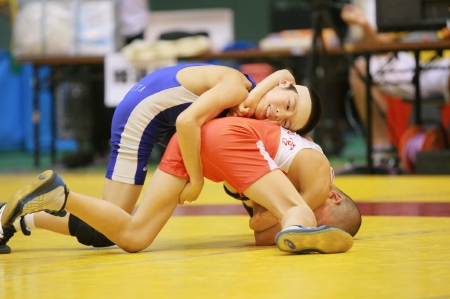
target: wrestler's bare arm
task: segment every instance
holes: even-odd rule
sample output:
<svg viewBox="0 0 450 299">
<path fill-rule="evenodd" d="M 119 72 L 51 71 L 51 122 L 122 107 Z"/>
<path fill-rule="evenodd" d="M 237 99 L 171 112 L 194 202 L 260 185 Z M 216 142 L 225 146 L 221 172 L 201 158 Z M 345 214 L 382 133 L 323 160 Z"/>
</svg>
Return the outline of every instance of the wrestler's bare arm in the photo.
<svg viewBox="0 0 450 299">
<path fill-rule="evenodd" d="M 228 116 L 238 116 L 251 117 L 254 113 L 259 102 L 264 95 L 272 89 L 278 85 L 281 80 L 285 80 L 295 84 L 295 79 L 291 73 L 287 69 L 283 69 L 275 72 L 271 74 L 260 82 L 256 86 L 249 94 L 245 101 L 241 103 L 237 106 L 231 109 Z"/>
<path fill-rule="evenodd" d="M 201 128 L 206 122 L 214 118 L 224 110 L 234 106 L 243 101 L 247 96 L 250 82 L 238 71 L 228 68 L 209 66 L 207 67 L 194 67 L 180 71 L 180 73 L 177 77 L 181 84 L 192 92 L 199 94 L 199 98 L 184 111 L 179 115 L 176 122 L 179 144 L 186 169 L 189 175 L 190 180 L 180 195 L 180 203 L 183 204 L 185 200 L 190 202 L 196 200 L 202 189 L 204 184 L 203 173 L 203 169 L 200 158 Z"/>
</svg>

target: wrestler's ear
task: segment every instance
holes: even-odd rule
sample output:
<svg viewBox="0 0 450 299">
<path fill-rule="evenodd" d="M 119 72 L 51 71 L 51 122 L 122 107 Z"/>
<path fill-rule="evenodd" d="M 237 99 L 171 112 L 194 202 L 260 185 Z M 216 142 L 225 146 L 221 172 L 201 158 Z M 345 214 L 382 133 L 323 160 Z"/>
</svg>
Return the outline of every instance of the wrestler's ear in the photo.
<svg viewBox="0 0 450 299">
<path fill-rule="evenodd" d="M 338 192 L 334 190 L 331 190 L 329 194 L 329 198 L 331 199 L 334 204 L 340 204 L 342 200 L 342 195 Z"/>
<path fill-rule="evenodd" d="M 281 87 L 288 87 L 288 86 L 293 84 L 294 83 L 290 81 L 285 79 L 280 79 L 279 82 L 278 86 L 279 85 Z"/>
</svg>

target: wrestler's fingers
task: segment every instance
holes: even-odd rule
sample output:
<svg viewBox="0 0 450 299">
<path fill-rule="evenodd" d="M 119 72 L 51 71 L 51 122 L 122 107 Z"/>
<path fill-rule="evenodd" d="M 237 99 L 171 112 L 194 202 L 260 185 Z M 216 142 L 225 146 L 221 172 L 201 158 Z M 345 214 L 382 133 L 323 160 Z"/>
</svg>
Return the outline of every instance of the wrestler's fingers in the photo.
<svg viewBox="0 0 450 299">
<path fill-rule="evenodd" d="M 275 244 L 275 237 L 277 233 L 281 231 L 281 223 L 278 222 L 277 224 L 262 231 L 255 231 L 254 234 L 255 240 L 255 244 L 258 246 L 270 246 Z"/>
<path fill-rule="evenodd" d="M 252 230 L 257 231 L 262 231 L 267 229 L 275 225 L 279 222 L 277 218 L 270 212 L 266 210 L 265 212 L 254 214 L 254 215 L 249 221 L 249 226 Z"/>
</svg>

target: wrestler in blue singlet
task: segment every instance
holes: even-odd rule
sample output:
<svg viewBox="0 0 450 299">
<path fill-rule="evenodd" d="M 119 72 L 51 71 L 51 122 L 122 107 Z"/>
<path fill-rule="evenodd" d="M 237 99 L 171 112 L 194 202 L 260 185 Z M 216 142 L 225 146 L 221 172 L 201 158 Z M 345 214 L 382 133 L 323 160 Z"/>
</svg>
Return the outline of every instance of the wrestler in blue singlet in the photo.
<svg viewBox="0 0 450 299">
<path fill-rule="evenodd" d="M 204 66 L 209 64 L 183 64 L 161 69 L 147 75 L 131 89 L 117 107 L 113 117 L 111 131 L 111 155 L 107 170 L 106 177 L 113 180 L 130 184 L 143 185 L 146 177 L 148 161 L 153 148 L 156 143 L 166 146 L 168 142 L 176 130 L 175 126 L 178 115 L 182 112 L 199 97 L 186 89 L 179 83 L 176 77 L 178 71 L 184 68 L 194 66 Z M 257 85 L 250 76 L 246 75 L 252 84 L 252 89 Z"/>
</svg>

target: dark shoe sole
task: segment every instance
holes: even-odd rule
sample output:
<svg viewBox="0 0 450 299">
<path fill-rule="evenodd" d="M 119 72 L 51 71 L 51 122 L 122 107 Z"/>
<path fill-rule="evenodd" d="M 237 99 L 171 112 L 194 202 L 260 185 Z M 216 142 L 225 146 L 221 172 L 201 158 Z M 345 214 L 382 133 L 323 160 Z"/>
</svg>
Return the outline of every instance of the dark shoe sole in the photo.
<svg viewBox="0 0 450 299">
<path fill-rule="evenodd" d="M 11 196 L 7 203 L 7 204 L 2 216 L 1 222 L 3 226 L 11 226 L 17 218 L 26 214 L 30 212 L 36 212 L 35 210 L 31 211 L 24 211 L 24 205 L 31 200 L 36 197 L 44 193 L 48 192 L 48 188 L 56 181 L 58 177 L 56 173 L 50 170 L 48 170 L 40 174 L 33 182 L 26 186 L 21 189 Z"/>
<path fill-rule="evenodd" d="M 11 253 L 11 248 L 7 245 L 0 245 L 0 254 L 7 254 Z"/>
</svg>

